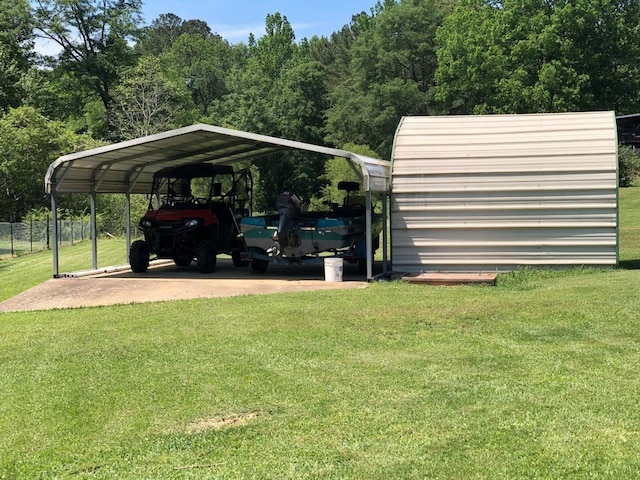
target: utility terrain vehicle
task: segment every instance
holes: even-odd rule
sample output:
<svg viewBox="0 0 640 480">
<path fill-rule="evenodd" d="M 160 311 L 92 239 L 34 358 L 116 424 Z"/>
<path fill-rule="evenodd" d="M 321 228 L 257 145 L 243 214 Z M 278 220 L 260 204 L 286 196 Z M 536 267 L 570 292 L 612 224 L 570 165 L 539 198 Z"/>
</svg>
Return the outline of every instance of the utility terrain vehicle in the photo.
<svg viewBox="0 0 640 480">
<path fill-rule="evenodd" d="M 147 271 L 151 259 L 172 259 L 177 266 L 189 266 L 195 259 L 199 272 L 204 273 L 215 272 L 217 254 L 224 253 L 231 255 L 235 266 L 241 266 L 249 264 L 240 257 L 244 245 L 239 234 L 238 220 L 252 213 L 252 176 L 248 169 L 235 172 L 231 166 L 204 164 L 190 164 L 182 166 L 166 168 L 155 174 L 148 210 L 138 224 L 145 239 L 133 242 L 130 249 L 129 260 L 132 271 L 139 273 Z"/>
</svg>

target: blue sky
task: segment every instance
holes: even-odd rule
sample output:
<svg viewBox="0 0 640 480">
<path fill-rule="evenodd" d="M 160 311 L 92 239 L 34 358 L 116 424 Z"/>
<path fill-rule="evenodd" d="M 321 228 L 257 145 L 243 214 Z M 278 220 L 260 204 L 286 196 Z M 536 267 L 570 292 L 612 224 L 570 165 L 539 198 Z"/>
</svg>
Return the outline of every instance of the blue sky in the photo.
<svg viewBox="0 0 640 480">
<path fill-rule="evenodd" d="M 364 11 L 369 14 L 377 0 L 165 0 L 147 0 L 143 2 L 142 12 L 145 24 L 149 24 L 161 14 L 172 13 L 185 20 L 197 19 L 205 21 L 214 33 L 218 34 L 231 43 L 246 43 L 251 32 L 258 38 L 264 33 L 266 15 L 278 12 L 286 17 L 292 26 L 298 41 L 305 37 L 310 38 L 314 35 L 328 36 L 350 22 L 353 15 Z M 47 55 L 56 55 L 61 50 L 53 42 L 38 38 L 36 42 L 36 52 Z"/>
<path fill-rule="evenodd" d="M 258 37 L 264 33 L 266 15 L 278 12 L 286 17 L 291 24 L 298 40 L 307 37 L 329 35 L 351 21 L 352 15 L 362 12 L 370 13 L 370 9 L 375 5 L 377 0 L 226 0 L 146 0 L 143 5 L 143 13 L 146 23 L 150 23 L 162 13 L 172 13 L 185 20 L 196 19 L 205 21 L 213 31 L 232 43 L 246 42 L 250 33 Z"/>
</svg>

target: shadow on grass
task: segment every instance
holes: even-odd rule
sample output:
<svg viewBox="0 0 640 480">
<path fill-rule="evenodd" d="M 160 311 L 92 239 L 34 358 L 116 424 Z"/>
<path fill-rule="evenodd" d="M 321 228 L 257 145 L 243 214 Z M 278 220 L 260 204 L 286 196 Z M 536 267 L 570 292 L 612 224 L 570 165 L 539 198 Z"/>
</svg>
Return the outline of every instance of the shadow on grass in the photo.
<svg viewBox="0 0 640 480">
<path fill-rule="evenodd" d="M 632 269 L 630 270 L 640 269 L 640 259 L 633 259 L 635 260 L 630 260 L 620 261 L 619 263 L 619 267 L 623 269 Z"/>
</svg>

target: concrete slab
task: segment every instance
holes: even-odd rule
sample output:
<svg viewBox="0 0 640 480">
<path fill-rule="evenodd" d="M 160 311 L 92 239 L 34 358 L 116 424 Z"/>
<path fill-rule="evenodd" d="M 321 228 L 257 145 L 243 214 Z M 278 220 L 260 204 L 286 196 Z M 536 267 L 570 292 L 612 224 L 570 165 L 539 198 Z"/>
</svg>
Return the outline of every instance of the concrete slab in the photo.
<svg viewBox="0 0 640 480">
<path fill-rule="evenodd" d="M 183 268 L 164 262 L 151 268 L 145 274 L 137 274 L 126 268 L 108 268 L 97 274 L 86 274 L 49 280 L 27 291 L 0 303 L 0 312 L 25 311 L 72 308 L 94 306 L 177 300 L 182 299 L 224 297 L 228 296 L 270 294 L 316 290 L 367 288 L 366 277 L 358 273 L 356 265 L 345 264 L 342 282 L 324 282 L 324 268 L 322 264 L 300 266 L 278 265 L 271 264 L 265 274 L 254 274 L 249 267 L 234 267 L 229 258 L 219 258 L 216 273 L 201 275 L 194 266 Z"/>
</svg>

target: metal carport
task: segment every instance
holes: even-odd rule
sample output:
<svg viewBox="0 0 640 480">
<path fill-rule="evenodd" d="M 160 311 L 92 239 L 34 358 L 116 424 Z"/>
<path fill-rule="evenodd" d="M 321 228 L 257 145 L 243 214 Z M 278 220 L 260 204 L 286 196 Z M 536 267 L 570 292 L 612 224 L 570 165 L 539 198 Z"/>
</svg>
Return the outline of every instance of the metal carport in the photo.
<svg viewBox="0 0 640 480">
<path fill-rule="evenodd" d="M 45 178 L 45 189 L 51 196 L 53 247 L 53 277 L 59 277 L 57 211 L 57 194 L 62 193 L 81 193 L 90 195 L 93 268 L 97 268 L 96 194 L 101 193 L 114 193 L 125 194 L 126 235 L 127 245 L 131 244 L 130 219 L 130 194 L 145 194 L 150 193 L 154 174 L 163 168 L 193 163 L 204 163 L 232 165 L 239 162 L 255 160 L 282 152 L 295 150 L 306 151 L 349 160 L 355 172 L 361 177 L 366 195 L 367 231 L 371 232 L 372 214 L 371 191 L 383 192 L 383 214 L 386 219 L 390 171 L 390 162 L 336 149 L 204 124 L 191 126 L 60 157 L 49 165 Z M 373 254 L 371 233 L 367 237 L 367 278 L 372 279 Z M 386 264 L 386 220 L 383 228 L 383 250 Z"/>
</svg>

